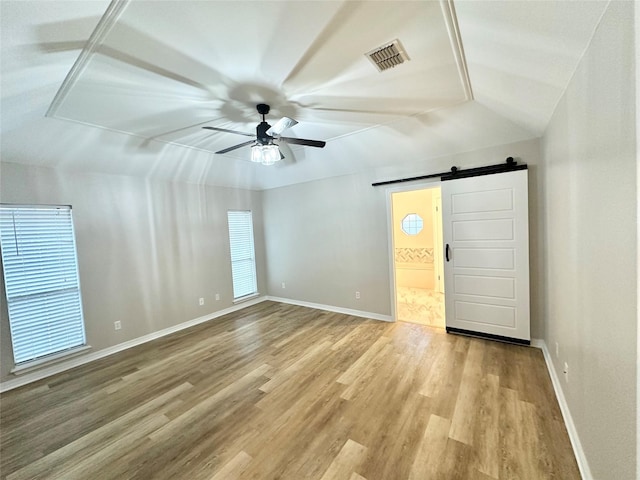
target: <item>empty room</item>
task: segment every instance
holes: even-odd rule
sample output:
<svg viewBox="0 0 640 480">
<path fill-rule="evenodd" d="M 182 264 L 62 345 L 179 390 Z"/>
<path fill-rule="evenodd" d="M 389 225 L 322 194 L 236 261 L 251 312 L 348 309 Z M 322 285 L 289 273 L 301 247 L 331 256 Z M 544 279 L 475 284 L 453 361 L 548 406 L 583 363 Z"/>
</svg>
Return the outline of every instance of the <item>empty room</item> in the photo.
<svg viewBox="0 0 640 480">
<path fill-rule="evenodd" d="M 162 0 L 1 0 L 0 5 L 0 236 L 2 271 L 0 298 L 0 479 L 373 480 L 637 479 L 640 474 L 638 263 L 638 66 L 640 7 L 634 0 L 364 0 L 274 1 Z"/>
</svg>

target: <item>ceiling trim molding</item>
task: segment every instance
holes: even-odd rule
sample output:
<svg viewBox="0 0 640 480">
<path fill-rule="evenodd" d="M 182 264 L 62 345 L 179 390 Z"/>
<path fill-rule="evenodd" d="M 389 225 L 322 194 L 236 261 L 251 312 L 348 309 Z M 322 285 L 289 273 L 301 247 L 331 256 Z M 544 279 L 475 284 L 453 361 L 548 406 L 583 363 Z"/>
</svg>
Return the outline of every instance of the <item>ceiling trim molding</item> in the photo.
<svg viewBox="0 0 640 480">
<path fill-rule="evenodd" d="M 460 33 L 453 0 L 440 0 L 440 4 L 455 59 L 466 100 L 470 101 L 474 99 L 473 92 L 467 66 L 462 40 Z"/>
<path fill-rule="evenodd" d="M 148 137 L 140 134 L 101 125 L 81 120 L 59 116 L 54 116 L 56 120 L 66 121 L 81 125 L 99 129 L 100 130 L 122 134 L 132 137 L 141 139 L 145 142 L 157 142 L 166 145 L 180 147 L 206 153 L 212 155 L 216 153 L 215 150 L 205 148 L 194 145 L 189 145 L 178 141 L 166 140 L 158 137 L 160 136 Z M 191 128 L 210 123 L 210 119 L 184 128 L 185 129 Z M 249 162 L 248 157 L 245 161 L 243 158 L 236 155 L 231 155 L 223 154 L 234 159 Z M 289 145 L 289 147 L 294 153 L 304 147 L 295 148 L 295 145 Z"/>
<path fill-rule="evenodd" d="M 99 21 L 78 57 L 69 71 L 52 101 L 44 117 L 54 117 L 58 109 L 63 103 L 72 87 L 75 85 L 80 75 L 85 69 L 89 61 L 112 29 L 131 0 L 112 0 L 107 9 Z"/>
</svg>

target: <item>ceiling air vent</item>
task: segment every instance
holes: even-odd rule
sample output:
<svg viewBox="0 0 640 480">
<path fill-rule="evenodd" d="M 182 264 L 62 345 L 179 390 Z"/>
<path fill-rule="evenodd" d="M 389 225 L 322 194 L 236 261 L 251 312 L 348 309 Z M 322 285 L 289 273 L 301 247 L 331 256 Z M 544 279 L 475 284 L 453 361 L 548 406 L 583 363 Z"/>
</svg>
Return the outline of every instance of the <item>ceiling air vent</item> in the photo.
<svg viewBox="0 0 640 480">
<path fill-rule="evenodd" d="M 380 72 L 390 69 L 409 60 L 409 58 L 399 40 L 396 40 L 377 48 L 365 54 Z"/>
</svg>

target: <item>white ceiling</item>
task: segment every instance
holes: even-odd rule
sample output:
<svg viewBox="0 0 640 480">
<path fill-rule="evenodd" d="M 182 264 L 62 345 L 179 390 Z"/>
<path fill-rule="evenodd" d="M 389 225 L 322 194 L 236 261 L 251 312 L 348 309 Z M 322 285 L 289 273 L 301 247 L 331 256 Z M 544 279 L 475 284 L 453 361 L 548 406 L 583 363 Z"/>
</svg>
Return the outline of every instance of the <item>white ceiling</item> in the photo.
<svg viewBox="0 0 640 480">
<path fill-rule="evenodd" d="M 608 1 L 455 1 L 455 7 L 473 99 L 466 92 L 453 25 L 447 15 L 447 2 L 434 1 L 152 1 L 130 0 L 104 17 L 109 1 L 9 1 L 0 2 L 1 58 L 0 124 L 2 160 L 86 171 L 139 175 L 157 178 L 260 189 L 352 173 L 421 167 L 428 174 L 428 159 L 541 136 L 607 5 Z M 253 132 L 260 119 L 254 105 L 265 102 L 271 105 L 270 124 L 285 114 L 300 121 L 284 135 L 328 141 L 324 149 L 282 146 L 286 159 L 272 168 L 250 163 L 248 146 L 219 156 L 212 152 L 246 141 L 247 137 L 202 130 L 203 125 Z M 396 38 L 401 40 L 411 61 L 380 74 L 363 54 Z"/>
</svg>

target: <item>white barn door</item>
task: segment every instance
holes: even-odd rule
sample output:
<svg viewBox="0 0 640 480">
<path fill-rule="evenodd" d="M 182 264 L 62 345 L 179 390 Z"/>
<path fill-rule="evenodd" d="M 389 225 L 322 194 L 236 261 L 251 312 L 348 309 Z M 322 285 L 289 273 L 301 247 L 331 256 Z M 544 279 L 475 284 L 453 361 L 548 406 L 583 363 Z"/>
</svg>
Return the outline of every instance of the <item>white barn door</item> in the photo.
<svg viewBox="0 0 640 480">
<path fill-rule="evenodd" d="M 441 185 L 442 199 L 443 234 L 445 247 L 445 260 L 444 265 L 445 285 L 446 331 L 497 338 L 529 344 L 530 338 L 529 285 L 528 203 L 527 169 L 509 172 L 443 181 Z"/>
</svg>

